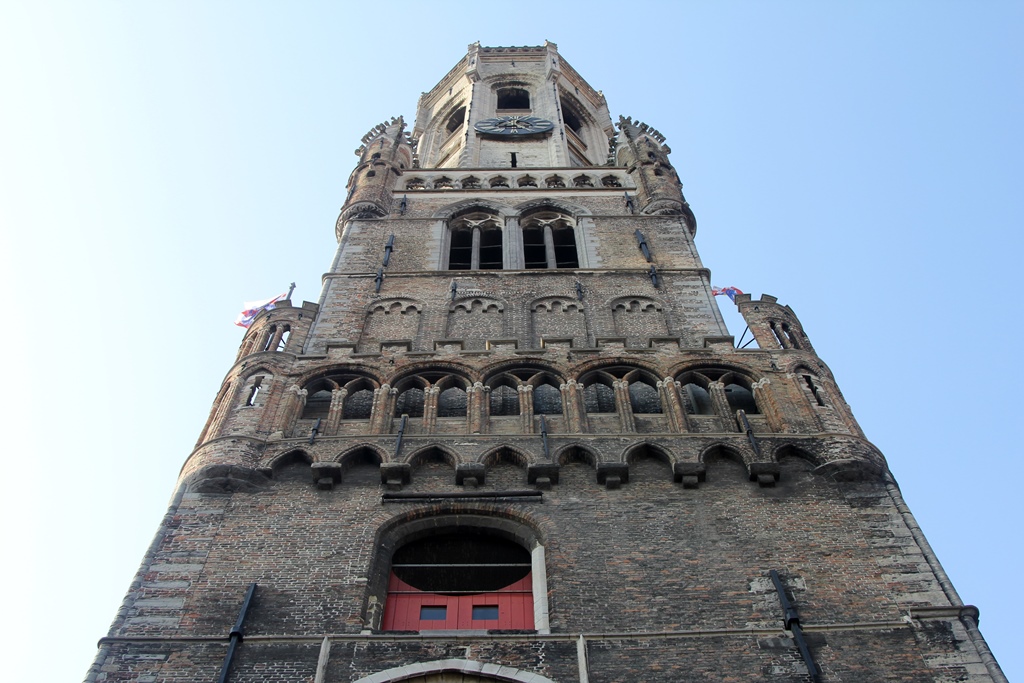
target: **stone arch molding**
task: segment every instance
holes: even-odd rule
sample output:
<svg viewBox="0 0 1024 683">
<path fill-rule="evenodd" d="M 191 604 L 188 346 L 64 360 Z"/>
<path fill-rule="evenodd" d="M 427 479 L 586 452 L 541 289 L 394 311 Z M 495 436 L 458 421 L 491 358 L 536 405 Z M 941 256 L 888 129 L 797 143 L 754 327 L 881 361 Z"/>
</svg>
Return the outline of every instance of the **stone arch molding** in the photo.
<svg viewBox="0 0 1024 683">
<path fill-rule="evenodd" d="M 557 683 L 541 675 L 506 666 L 459 659 L 446 659 L 436 661 L 411 664 L 386 670 L 359 679 L 354 683 L 391 683 L 401 681 L 421 681 L 425 683 L 447 683 L 456 681 L 508 681 L 524 683 Z M 457 674 L 449 679 L 443 674 Z"/>
</svg>

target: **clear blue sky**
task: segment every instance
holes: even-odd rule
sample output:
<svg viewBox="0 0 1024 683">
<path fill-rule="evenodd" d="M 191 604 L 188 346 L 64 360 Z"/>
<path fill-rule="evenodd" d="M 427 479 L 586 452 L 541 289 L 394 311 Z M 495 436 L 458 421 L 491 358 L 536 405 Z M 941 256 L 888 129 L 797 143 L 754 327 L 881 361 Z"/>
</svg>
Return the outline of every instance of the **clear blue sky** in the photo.
<svg viewBox="0 0 1024 683">
<path fill-rule="evenodd" d="M 0 274 L 5 292 L 3 350 L 5 617 L 5 678 L 62 682 L 83 676 L 157 525 L 242 335 L 231 323 L 242 301 L 277 294 L 296 280 L 296 299 L 316 300 L 335 247 L 333 228 L 360 136 L 390 115 L 414 116 L 417 96 L 441 78 L 477 39 L 486 45 L 558 44 L 565 59 L 607 97 L 612 112 L 642 119 L 665 133 L 698 223 L 697 245 L 717 284 L 776 296 L 793 307 L 871 440 L 884 451 L 905 495 L 965 602 L 980 606 L 982 629 L 1011 679 L 1024 677 L 1024 662 L 1015 641 L 1021 610 L 1019 373 L 1021 319 L 1015 299 L 1020 274 L 1024 100 L 1024 3 L 923 2 L 421 3 L 122 2 L 7 2 L 0 5 Z"/>
</svg>

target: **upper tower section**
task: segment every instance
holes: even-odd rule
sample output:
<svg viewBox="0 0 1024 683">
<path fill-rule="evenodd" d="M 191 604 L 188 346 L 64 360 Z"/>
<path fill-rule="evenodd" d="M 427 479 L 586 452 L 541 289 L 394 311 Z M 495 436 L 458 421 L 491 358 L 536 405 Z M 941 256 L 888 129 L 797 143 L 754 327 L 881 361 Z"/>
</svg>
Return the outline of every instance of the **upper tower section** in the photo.
<svg viewBox="0 0 1024 683">
<path fill-rule="evenodd" d="M 554 43 L 547 42 L 541 47 L 481 47 L 478 42 L 470 45 L 466 56 L 430 91 L 421 95 L 412 136 L 418 140 L 418 161 L 421 168 L 526 168 L 603 166 L 607 163 L 610 143 L 615 133 L 603 93 L 595 90 L 560 56 Z"/>
</svg>

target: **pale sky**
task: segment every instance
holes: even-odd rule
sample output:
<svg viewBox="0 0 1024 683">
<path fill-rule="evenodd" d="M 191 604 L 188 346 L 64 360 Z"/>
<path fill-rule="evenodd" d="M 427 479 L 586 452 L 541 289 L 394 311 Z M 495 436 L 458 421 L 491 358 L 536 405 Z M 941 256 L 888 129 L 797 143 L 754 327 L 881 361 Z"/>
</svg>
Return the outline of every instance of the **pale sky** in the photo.
<svg viewBox="0 0 1024 683">
<path fill-rule="evenodd" d="M 563 57 L 608 99 L 611 112 L 640 118 L 665 134 L 698 224 L 697 245 L 715 283 L 773 295 L 792 306 L 870 439 L 884 452 L 905 496 L 964 601 L 981 609 L 981 629 L 1011 680 L 1024 676 L 1015 636 L 1024 601 L 1019 590 L 1021 497 L 1017 469 L 1021 456 L 1016 390 L 1022 322 L 1014 298 L 1020 275 L 1024 98 L 1024 4 L 1017 2 L 715 2 L 433 3 L 109 2 L 54 2 L 0 1 L 0 272 L 7 297 L 3 343 L 5 491 L 2 520 L 6 586 L 2 644 L 6 680 L 81 680 L 148 545 L 243 334 L 232 322 L 242 301 L 271 296 L 298 282 L 294 300 L 316 300 L 335 248 L 334 225 L 361 136 L 378 122 L 401 114 L 413 119 L 418 94 L 432 87 L 477 39 L 486 45 L 558 44 Z M 719 299 L 734 335 L 743 330 L 727 300 Z"/>
</svg>

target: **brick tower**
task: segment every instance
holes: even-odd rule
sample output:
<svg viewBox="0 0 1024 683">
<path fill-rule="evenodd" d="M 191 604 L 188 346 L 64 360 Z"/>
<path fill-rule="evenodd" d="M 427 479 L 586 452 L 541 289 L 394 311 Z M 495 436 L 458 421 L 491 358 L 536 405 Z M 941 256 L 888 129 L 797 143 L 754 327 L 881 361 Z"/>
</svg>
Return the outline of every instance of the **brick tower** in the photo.
<svg viewBox="0 0 1024 683">
<path fill-rule="evenodd" d="M 795 312 L 770 297 L 735 299 L 758 345 L 738 350 L 724 324 L 693 241 L 696 225 L 664 137 L 649 125 L 623 117 L 614 125 L 605 101 L 548 43 L 540 47 L 488 48 L 475 45 L 419 102 L 414 127 L 396 117 L 365 134 L 336 227 L 339 246 L 317 303 L 284 303 L 260 314 L 247 332 L 180 478 L 172 503 L 88 675 L 91 681 L 361 682 L 522 681 L 1005 681 L 977 627 L 977 610 L 961 602 L 906 506 L 880 452 L 864 437 L 827 366 L 818 358 Z"/>
</svg>

